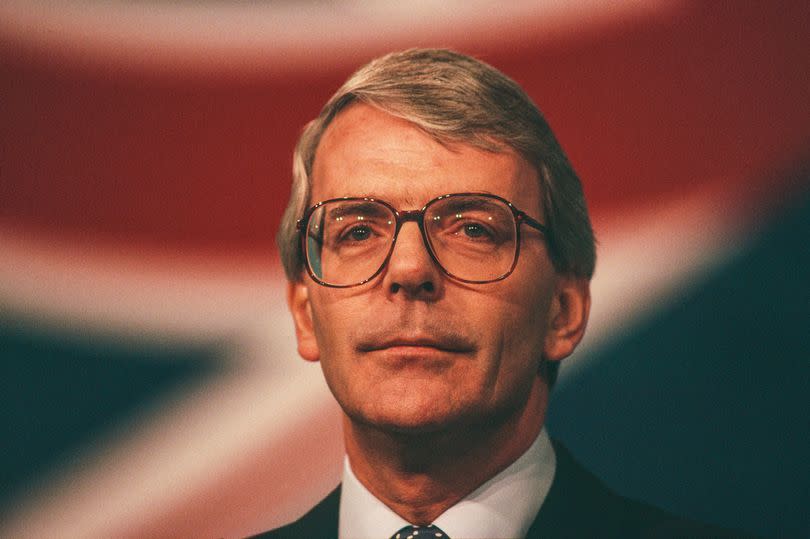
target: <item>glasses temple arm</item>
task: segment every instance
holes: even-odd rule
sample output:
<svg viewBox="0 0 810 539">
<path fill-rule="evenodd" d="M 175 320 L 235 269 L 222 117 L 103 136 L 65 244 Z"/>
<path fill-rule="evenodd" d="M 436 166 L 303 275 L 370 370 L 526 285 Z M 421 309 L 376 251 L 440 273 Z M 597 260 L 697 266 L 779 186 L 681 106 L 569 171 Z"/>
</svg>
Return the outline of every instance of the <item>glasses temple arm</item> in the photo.
<svg viewBox="0 0 810 539">
<path fill-rule="evenodd" d="M 525 223 L 539 231 L 545 235 L 547 235 L 547 227 L 538 221 L 528 215 L 524 212 L 518 210 L 518 216 L 520 221 Z"/>
<path fill-rule="evenodd" d="M 323 244 L 323 239 L 317 235 L 310 229 L 305 225 L 304 219 L 300 219 L 296 221 L 296 228 L 302 236 L 307 236 L 313 239 L 319 243 L 319 244 Z"/>
</svg>

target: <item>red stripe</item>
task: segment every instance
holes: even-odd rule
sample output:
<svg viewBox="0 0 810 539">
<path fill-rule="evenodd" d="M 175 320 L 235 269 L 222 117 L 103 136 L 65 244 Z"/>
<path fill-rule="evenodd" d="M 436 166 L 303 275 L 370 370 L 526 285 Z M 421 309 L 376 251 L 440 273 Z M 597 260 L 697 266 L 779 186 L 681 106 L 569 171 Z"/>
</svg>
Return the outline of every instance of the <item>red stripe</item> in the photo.
<svg viewBox="0 0 810 539">
<path fill-rule="evenodd" d="M 3 158 L 0 188 L 0 222 L 93 241 L 132 242 L 222 251 L 239 250 L 262 255 L 273 249 L 272 237 L 288 191 L 291 152 L 298 130 L 316 111 L 349 71 L 327 66 L 322 73 L 276 78 L 270 65 L 266 77 L 241 78 L 234 75 L 145 79 L 125 72 L 63 68 L 44 61 L 19 61 L 18 52 L 7 44 L 0 51 L 0 136 Z M 762 172 L 804 154 L 810 144 L 810 62 L 806 24 L 810 10 L 805 2 L 772 4 L 736 2 L 728 7 L 715 3 L 695 7 L 671 19 L 632 23 L 600 35 L 549 44 L 538 31 L 514 48 L 470 51 L 494 63 L 522 83 L 543 109 L 584 180 L 591 207 L 596 214 L 618 212 L 717 182 L 721 192 L 732 192 L 744 181 L 754 193 L 765 179 Z M 768 192 L 778 197 L 780 185 L 768 185 Z"/>
</svg>

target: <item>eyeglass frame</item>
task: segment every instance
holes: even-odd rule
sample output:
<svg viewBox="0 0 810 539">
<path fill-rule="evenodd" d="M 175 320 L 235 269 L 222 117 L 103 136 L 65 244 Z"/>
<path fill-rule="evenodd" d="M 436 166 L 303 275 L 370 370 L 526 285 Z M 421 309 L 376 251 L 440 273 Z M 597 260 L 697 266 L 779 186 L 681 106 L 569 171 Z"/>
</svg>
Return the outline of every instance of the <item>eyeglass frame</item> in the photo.
<svg viewBox="0 0 810 539">
<path fill-rule="evenodd" d="M 524 223 L 537 230 L 547 239 L 548 231 L 546 226 L 515 206 L 505 198 L 491 193 L 477 192 L 462 192 L 441 195 L 430 200 L 420 209 L 408 210 L 398 210 L 391 204 L 375 197 L 340 197 L 323 200 L 308 208 L 300 219 L 296 220 L 296 229 L 300 234 L 299 253 L 309 276 L 320 285 L 332 288 L 350 288 L 363 285 L 375 279 L 388 264 L 393 253 L 402 225 L 411 221 L 417 223 L 425 247 L 435 265 L 450 279 L 467 284 L 487 284 L 504 280 L 512 274 L 518 263 L 521 245 L 520 225 Z M 511 210 L 515 225 L 515 251 L 512 264 L 504 274 L 494 279 L 480 280 L 463 279 L 449 272 L 439 260 L 425 230 L 424 217 L 428 208 L 437 202 L 456 196 L 479 196 L 497 200 L 503 203 Z M 396 224 L 388 252 L 377 270 L 369 277 L 357 283 L 345 285 L 330 284 L 317 277 L 312 270 L 306 246 L 308 222 L 312 214 L 320 207 L 326 204 L 340 201 L 360 201 L 380 203 L 394 214 Z"/>
</svg>

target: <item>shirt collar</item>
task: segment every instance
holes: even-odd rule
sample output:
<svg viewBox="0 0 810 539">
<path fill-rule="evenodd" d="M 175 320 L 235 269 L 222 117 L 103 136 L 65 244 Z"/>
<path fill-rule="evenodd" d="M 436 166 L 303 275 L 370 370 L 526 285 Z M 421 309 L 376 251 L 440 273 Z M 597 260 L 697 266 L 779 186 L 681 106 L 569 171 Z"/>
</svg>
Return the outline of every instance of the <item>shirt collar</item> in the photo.
<svg viewBox="0 0 810 539">
<path fill-rule="evenodd" d="M 556 466 L 554 451 L 544 427 L 529 449 L 510 465 L 439 516 L 433 523 L 454 539 L 494 539 L 524 537 L 536 516 L 550 488 Z M 394 512 L 367 490 L 354 475 L 347 457 L 345 457 L 339 517 L 339 539 L 378 539 L 389 536 L 409 523 Z"/>
</svg>

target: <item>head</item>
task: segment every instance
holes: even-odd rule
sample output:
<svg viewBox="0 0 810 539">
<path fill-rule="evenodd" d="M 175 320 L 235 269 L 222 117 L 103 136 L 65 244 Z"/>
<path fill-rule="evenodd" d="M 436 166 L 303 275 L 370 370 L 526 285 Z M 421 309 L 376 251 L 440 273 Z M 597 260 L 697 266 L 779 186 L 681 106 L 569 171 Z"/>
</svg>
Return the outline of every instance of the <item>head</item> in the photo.
<svg viewBox="0 0 810 539">
<path fill-rule="evenodd" d="M 559 360 L 571 353 L 583 334 L 590 304 L 588 285 L 595 265 L 594 239 L 580 182 L 540 112 L 515 82 L 483 62 L 447 50 L 410 50 L 377 58 L 353 74 L 304 130 L 295 149 L 292 194 L 278 237 L 301 354 L 306 359 L 321 361 L 328 384 L 349 416 L 403 428 L 437 428 L 444 421 L 470 421 L 488 414 L 505 414 L 519 406 L 538 385 L 553 385 Z M 372 196 L 386 200 L 400 210 L 419 208 L 437 195 L 467 191 L 487 192 L 503 197 L 545 225 L 545 233 L 525 231 L 515 272 L 501 282 L 473 285 L 457 282 L 440 271 L 427 253 L 414 223 L 404 224 L 386 268 L 370 282 L 355 288 L 331 289 L 317 284 L 306 275 L 296 222 L 309 205 L 331 197 Z M 415 346 L 392 346 L 386 335 Z M 417 390 L 419 397 L 403 398 Z"/>
</svg>

